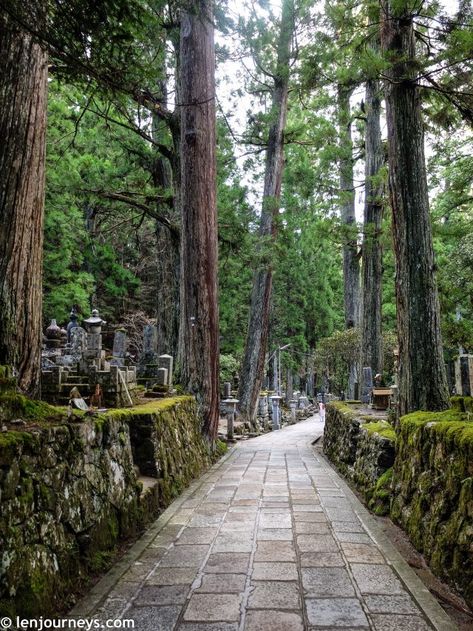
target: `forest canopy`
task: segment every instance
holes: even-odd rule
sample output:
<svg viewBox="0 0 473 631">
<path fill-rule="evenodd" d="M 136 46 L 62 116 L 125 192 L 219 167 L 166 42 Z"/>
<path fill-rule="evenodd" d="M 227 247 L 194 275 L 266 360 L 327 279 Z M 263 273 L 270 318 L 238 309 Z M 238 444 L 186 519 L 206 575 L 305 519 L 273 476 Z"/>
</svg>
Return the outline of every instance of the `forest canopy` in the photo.
<svg viewBox="0 0 473 631">
<path fill-rule="evenodd" d="M 409 240 L 409 201 L 402 191 L 420 186 L 425 234 L 425 285 L 435 278 L 430 309 L 440 308 L 439 330 L 431 338 L 447 358 L 473 350 L 472 285 L 473 273 L 471 125 L 473 121 L 471 5 L 467 2 L 364 1 L 356 2 L 298 0 L 206 3 L 108 0 L 104 2 L 37 0 L 29 3 L 1 2 L 3 26 L 22 35 L 48 58 L 42 327 L 54 318 L 64 325 L 73 306 L 83 316 L 96 306 L 107 321 L 117 326 L 134 320 L 157 321 L 161 350 L 178 355 L 182 243 L 187 234 L 181 204 L 188 192 L 181 180 L 187 155 L 182 149 L 186 83 L 186 27 L 209 12 L 215 35 L 216 88 L 211 98 L 216 114 L 216 204 L 218 220 L 218 311 L 222 380 L 240 374 L 240 399 L 250 412 L 265 375 L 274 371 L 268 355 L 281 347 L 285 376 L 302 389 L 310 378 L 339 392 L 352 390 L 360 360 L 392 379 L 397 326 L 408 326 L 413 312 L 402 311 L 403 238 Z M 408 125 L 416 125 L 422 173 L 411 173 L 405 160 L 400 180 L 395 182 L 395 141 L 404 115 L 406 139 Z M 398 110 L 403 99 L 398 87 L 404 87 L 413 112 Z M 401 33 L 406 50 L 395 49 Z"/>
</svg>

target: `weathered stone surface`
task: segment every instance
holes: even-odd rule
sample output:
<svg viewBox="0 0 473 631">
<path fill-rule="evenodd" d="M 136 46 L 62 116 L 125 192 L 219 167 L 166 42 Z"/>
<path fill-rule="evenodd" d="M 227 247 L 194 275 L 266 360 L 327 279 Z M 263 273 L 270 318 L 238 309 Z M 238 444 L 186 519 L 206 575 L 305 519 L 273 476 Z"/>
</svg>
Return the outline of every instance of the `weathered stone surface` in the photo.
<svg viewBox="0 0 473 631">
<path fill-rule="evenodd" d="M 245 553 L 216 553 L 210 555 L 207 563 L 204 569 L 205 572 L 212 573 L 222 573 L 226 574 L 231 573 L 247 573 L 249 563 L 250 555 Z"/>
<path fill-rule="evenodd" d="M 155 585 L 147 585 L 143 586 L 134 600 L 134 605 L 169 605 L 184 604 L 189 590 L 188 586 L 180 585 L 161 586 Z"/>
<path fill-rule="evenodd" d="M 391 507 L 391 517 L 405 529 L 415 547 L 423 553 L 434 573 L 454 585 L 456 589 L 461 591 L 468 604 L 473 607 L 473 426 L 470 419 L 471 414 L 463 413 L 462 409 L 470 409 L 472 399 L 457 397 L 453 399 L 454 409 L 441 413 L 415 413 L 401 418 L 393 476 L 393 499 Z"/>
<path fill-rule="evenodd" d="M 341 544 L 343 551 L 349 562 L 360 563 L 368 563 L 381 564 L 385 563 L 385 559 L 374 544 L 341 542 L 343 543 Z"/>
<path fill-rule="evenodd" d="M 121 538 L 135 536 L 148 520 L 156 516 L 190 481 L 210 464 L 210 457 L 201 435 L 194 401 L 189 397 L 180 397 L 126 410 L 114 410 L 84 421 L 60 425 L 39 425 L 37 429 L 23 432 L 5 432 L 0 435 L 0 532 L 2 536 L 0 559 L 0 612 L 16 612 L 26 615 L 53 613 L 68 591 L 76 589 L 89 573 L 101 572 L 113 557 L 115 548 Z M 162 558 L 167 550 L 157 547 L 128 570 L 124 580 L 134 584 L 144 580 Z M 186 545 L 180 545 L 162 564 L 173 562 L 177 566 L 194 564 L 202 546 L 193 546 L 193 555 L 186 554 Z M 135 465 L 145 468 L 149 458 L 157 482 L 144 492 L 138 479 Z M 185 508 L 177 516 L 185 517 Z"/>
<path fill-rule="evenodd" d="M 253 580 L 268 580 L 279 581 L 296 580 L 298 579 L 297 568 L 296 564 L 287 562 L 264 562 L 262 563 L 254 563 L 252 577 Z"/>
<path fill-rule="evenodd" d="M 370 612 L 374 613 L 407 614 L 415 615 L 419 613 L 419 611 L 412 599 L 408 594 L 402 594 L 398 595 L 373 595 L 365 597 L 365 602 Z"/>
<path fill-rule="evenodd" d="M 153 606 L 147 606 L 143 607 L 134 607 L 127 611 L 126 618 L 134 620 L 135 625 L 134 628 L 143 631 L 168 631 L 174 627 L 178 619 L 181 608 L 180 606 L 163 606 L 159 607 Z"/>
<path fill-rule="evenodd" d="M 247 618 L 245 627 L 245 631 L 303 631 L 303 623 L 301 615 L 296 613 L 292 613 L 277 611 L 266 610 L 264 611 L 251 611 L 247 614 Z"/>
<path fill-rule="evenodd" d="M 378 480 L 394 465 L 395 449 L 395 434 L 391 426 L 386 422 L 367 423 L 357 415 L 355 410 L 342 402 L 332 402 L 327 407 L 327 418 L 324 433 L 324 451 L 328 457 L 347 478 L 353 481 L 364 495 L 367 501 L 372 500 L 372 508 L 380 514 L 386 514 L 389 509 L 389 493 L 377 499 L 373 498 Z"/>
<path fill-rule="evenodd" d="M 337 553 L 313 552 L 300 553 L 301 567 L 344 567 L 345 563 L 341 555 Z"/>
<path fill-rule="evenodd" d="M 220 594 L 216 593 L 208 594 L 201 594 L 199 593 L 192 596 L 184 614 L 184 620 L 189 621 L 220 621 L 227 622 L 238 621 L 240 617 L 240 605 L 241 597 L 236 594 Z"/>
<path fill-rule="evenodd" d="M 196 592 L 209 593 L 239 593 L 244 591 L 246 580 L 246 574 L 204 574 L 199 588 L 196 589 Z"/>
<path fill-rule="evenodd" d="M 256 552 L 254 558 L 254 562 L 296 562 L 296 556 L 294 547 L 292 543 L 288 541 L 281 541 L 276 545 L 271 541 L 259 541 L 258 543 Z"/>
<path fill-rule="evenodd" d="M 251 592 L 248 603 L 248 609 L 291 609 L 298 610 L 301 606 L 298 586 L 296 582 L 274 581 L 257 581 L 252 583 L 251 588 Z"/>
<path fill-rule="evenodd" d="M 404 591 L 403 585 L 389 566 L 385 565 L 357 564 L 352 564 L 352 572 L 360 590 L 364 594 L 402 594 Z"/>
<path fill-rule="evenodd" d="M 369 628 L 368 621 L 359 601 L 354 598 L 319 598 L 315 599 L 307 599 L 306 602 L 309 624 L 314 627 L 326 627 L 333 626 L 337 628 L 352 627 L 362 627 Z"/>
<path fill-rule="evenodd" d="M 400 628 L 403 631 L 432 631 L 433 627 L 422 618 L 418 616 L 402 615 L 378 615 L 373 615 L 373 619 L 376 631 L 398 631 Z"/>
<path fill-rule="evenodd" d="M 315 567 L 311 568 L 302 568 L 302 584 L 307 597 L 328 597 L 332 596 L 349 597 L 355 595 L 354 588 L 347 572 L 345 568 L 337 567 Z"/>
</svg>

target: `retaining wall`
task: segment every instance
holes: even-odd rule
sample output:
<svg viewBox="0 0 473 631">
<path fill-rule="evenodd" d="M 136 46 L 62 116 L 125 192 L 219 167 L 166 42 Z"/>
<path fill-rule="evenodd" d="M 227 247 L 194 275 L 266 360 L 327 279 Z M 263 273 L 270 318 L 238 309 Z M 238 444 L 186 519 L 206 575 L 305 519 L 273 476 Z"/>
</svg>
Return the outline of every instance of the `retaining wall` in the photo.
<svg viewBox="0 0 473 631">
<path fill-rule="evenodd" d="M 69 595 L 92 574 L 102 571 L 114 556 L 117 545 L 121 540 L 136 536 L 150 519 L 156 516 L 195 477 L 202 473 L 211 463 L 209 449 L 201 434 L 194 400 L 190 397 L 176 397 L 129 409 L 114 410 L 99 416 L 52 424 L 44 420 L 24 431 L 8 431 L 0 433 L 0 614 L 14 616 L 49 615 L 67 607 Z M 140 475 L 148 476 L 144 493 Z"/>
</svg>

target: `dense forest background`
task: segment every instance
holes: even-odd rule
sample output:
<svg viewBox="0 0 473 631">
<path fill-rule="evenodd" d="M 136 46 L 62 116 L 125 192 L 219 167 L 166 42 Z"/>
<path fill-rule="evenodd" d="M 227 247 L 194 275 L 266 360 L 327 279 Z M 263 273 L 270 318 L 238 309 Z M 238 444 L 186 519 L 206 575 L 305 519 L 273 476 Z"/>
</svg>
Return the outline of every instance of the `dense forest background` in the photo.
<svg viewBox="0 0 473 631">
<path fill-rule="evenodd" d="M 377 23 L 366 19 L 369 6 L 346 2 L 298 3 L 290 37 L 292 41 L 280 209 L 274 230 L 275 238 L 262 255 L 258 227 L 261 205 L 265 142 L 270 117 L 272 91 L 268 85 L 274 69 L 281 25 L 277 3 L 260 2 L 237 5 L 231 2 L 217 4 L 217 194 L 219 241 L 219 293 L 221 370 L 223 380 L 239 373 L 247 331 L 253 271 L 265 255 L 271 259 L 273 277 L 268 350 L 291 344 L 283 353 L 283 364 L 296 375 L 305 375 L 310 369 L 330 375 L 334 388 L 346 389 L 346 364 L 359 355 L 360 332 L 345 326 L 342 253 L 349 242 L 359 258 L 363 235 L 363 218 L 366 111 L 364 81 L 375 72 L 382 72 L 383 62 L 375 46 Z M 164 306 L 163 287 L 169 285 L 171 249 L 169 238 L 163 238 L 163 216 L 173 221 L 171 183 L 156 171 L 167 171 L 174 145 L 168 121 L 154 115 L 134 96 L 92 80 L 85 83 L 60 70 L 50 78 L 48 102 L 46 208 L 44 254 L 44 325 L 53 317 L 64 324 L 73 305 L 85 315 L 95 306 L 109 323 L 137 330 L 149 319 L 173 318 Z M 473 278 L 473 160 L 467 114 L 471 103 L 470 31 L 471 8 L 464 2 L 447 13 L 441 2 L 424 9 L 418 2 L 418 65 L 433 84 L 425 81 L 422 96 L 428 162 L 427 169 L 445 352 L 451 356 L 473 348 L 472 290 Z M 154 47 L 139 72 L 159 85 L 160 97 L 169 111 L 175 106 L 175 75 L 178 58 L 173 42 L 173 3 L 156 3 L 152 38 L 146 20 L 137 35 L 143 46 Z M 391 218 L 386 190 L 387 169 L 384 165 L 377 175 L 381 188 L 383 215 L 380 237 L 382 248 L 382 323 L 386 375 L 392 374 L 396 316 Z M 348 86 L 346 121 L 351 133 L 349 139 L 340 123 L 340 104 L 336 89 L 341 85 Z M 354 171 L 353 187 L 343 190 L 339 178 L 340 164 L 348 158 Z M 349 198 L 356 206 L 356 223 L 344 223 L 341 210 Z M 382 142 L 386 145 L 384 102 L 381 109 Z"/>
</svg>

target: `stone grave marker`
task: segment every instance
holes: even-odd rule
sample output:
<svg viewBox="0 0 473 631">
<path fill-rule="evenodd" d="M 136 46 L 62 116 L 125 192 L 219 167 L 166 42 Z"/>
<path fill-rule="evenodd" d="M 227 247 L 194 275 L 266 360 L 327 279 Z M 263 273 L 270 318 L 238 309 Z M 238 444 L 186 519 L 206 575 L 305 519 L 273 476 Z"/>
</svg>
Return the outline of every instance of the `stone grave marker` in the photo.
<svg viewBox="0 0 473 631">
<path fill-rule="evenodd" d="M 158 368 L 156 375 L 156 379 L 157 385 L 166 386 L 168 386 L 168 372 L 166 368 Z"/>
<path fill-rule="evenodd" d="M 172 388 L 173 366 L 173 356 L 166 354 L 164 354 L 158 357 L 158 363 L 159 369 L 166 369 L 167 373 L 167 383 L 165 384 Z"/>
<path fill-rule="evenodd" d="M 125 365 L 125 359 L 127 347 L 127 336 L 125 331 L 118 329 L 115 333 L 114 338 L 111 365 L 122 367 Z"/>
<path fill-rule="evenodd" d="M 85 350 L 86 346 L 87 337 L 86 330 L 79 326 L 71 329 L 71 351 L 70 353 L 74 362 L 76 363 L 80 361 Z"/>
<path fill-rule="evenodd" d="M 471 391 L 470 360 L 470 355 L 464 355 L 460 357 L 460 369 L 461 391 L 462 396 L 471 396 Z"/>
<path fill-rule="evenodd" d="M 366 404 L 370 403 L 371 397 L 371 392 L 373 388 L 373 382 L 372 371 L 371 367 L 363 367 L 363 377 L 362 392 L 361 401 Z"/>
</svg>

